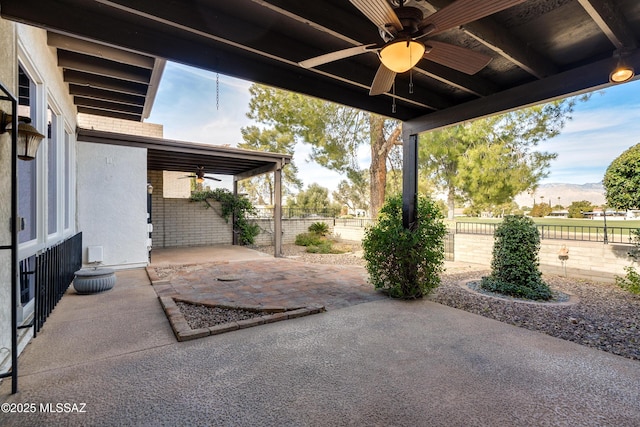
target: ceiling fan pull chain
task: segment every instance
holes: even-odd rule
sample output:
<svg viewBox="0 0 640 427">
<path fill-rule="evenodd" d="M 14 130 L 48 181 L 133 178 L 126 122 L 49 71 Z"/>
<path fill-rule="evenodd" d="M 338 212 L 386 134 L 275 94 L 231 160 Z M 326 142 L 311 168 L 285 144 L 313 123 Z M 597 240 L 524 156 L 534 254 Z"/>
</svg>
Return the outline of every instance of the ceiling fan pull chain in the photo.
<svg viewBox="0 0 640 427">
<path fill-rule="evenodd" d="M 219 108 L 219 74 L 220 73 L 216 72 L 216 109 L 218 112 Z"/>
<path fill-rule="evenodd" d="M 392 100 L 392 113 L 394 114 L 396 113 L 396 109 L 395 84 L 395 80 L 392 86 L 392 95 L 393 93 Z"/>
<path fill-rule="evenodd" d="M 413 76 L 413 72 L 411 68 L 410 73 L 409 90 L 409 94 L 413 94 L 414 92 Z"/>
</svg>

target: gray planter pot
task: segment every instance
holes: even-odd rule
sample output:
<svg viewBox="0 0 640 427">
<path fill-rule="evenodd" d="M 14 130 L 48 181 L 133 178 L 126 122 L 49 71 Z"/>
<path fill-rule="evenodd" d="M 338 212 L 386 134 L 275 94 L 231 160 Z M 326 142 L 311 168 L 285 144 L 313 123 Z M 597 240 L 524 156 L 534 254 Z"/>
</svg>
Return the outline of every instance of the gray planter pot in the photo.
<svg viewBox="0 0 640 427">
<path fill-rule="evenodd" d="M 75 272 L 75 277 L 73 283 L 74 288 L 78 294 L 92 294 L 106 291 L 112 289 L 116 283 L 115 270 L 108 268 L 91 268 L 89 269 L 83 269 Z"/>
</svg>

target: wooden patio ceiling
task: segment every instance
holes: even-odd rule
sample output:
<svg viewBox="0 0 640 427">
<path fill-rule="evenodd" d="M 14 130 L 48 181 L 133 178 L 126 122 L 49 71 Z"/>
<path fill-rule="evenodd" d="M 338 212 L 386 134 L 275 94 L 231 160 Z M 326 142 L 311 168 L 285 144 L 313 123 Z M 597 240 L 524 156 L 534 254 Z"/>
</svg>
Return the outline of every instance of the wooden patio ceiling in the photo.
<svg viewBox="0 0 640 427">
<path fill-rule="evenodd" d="M 438 34 L 428 39 L 461 46 L 491 57 L 491 62 L 476 74 L 468 75 L 423 58 L 412 73 L 398 74 L 394 92 L 370 97 L 369 89 L 379 64 L 379 58 L 371 52 L 307 69 L 300 66 L 299 61 L 337 50 L 364 44 L 382 44 L 378 28 L 348 0 L 236 0 L 230 1 L 176 0 L 0 0 L 0 14 L 5 18 L 43 27 L 51 33 L 69 35 L 149 57 L 166 59 L 277 87 L 307 94 L 405 121 L 405 132 L 415 133 L 608 85 L 608 75 L 616 64 L 615 53 L 624 52 L 627 62 L 640 71 L 640 54 L 637 47 L 640 36 L 640 3 L 636 0 L 528 0 L 505 10 Z M 426 16 L 450 4 L 452 0 L 408 0 L 405 5 L 419 8 Z M 65 53 L 61 57 L 69 64 L 76 56 Z M 409 90 L 409 79 L 413 79 L 413 94 Z M 482 0 L 478 5 L 500 0 Z M 395 113 L 392 109 L 393 97 L 396 102 Z M 389 0 L 396 7 L 398 0 Z"/>
</svg>

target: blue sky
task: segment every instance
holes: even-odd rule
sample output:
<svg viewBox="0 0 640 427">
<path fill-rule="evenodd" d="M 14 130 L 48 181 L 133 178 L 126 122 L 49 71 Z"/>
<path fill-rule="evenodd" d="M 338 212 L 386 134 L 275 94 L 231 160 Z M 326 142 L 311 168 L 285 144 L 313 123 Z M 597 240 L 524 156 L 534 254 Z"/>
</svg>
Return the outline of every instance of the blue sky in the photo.
<svg viewBox="0 0 640 427">
<path fill-rule="evenodd" d="M 552 163 L 549 176 L 541 183 L 567 183 L 580 184 L 600 182 L 608 165 L 625 150 L 640 142 L 640 80 L 596 92 L 587 103 L 578 103 L 570 121 L 559 136 L 540 144 L 539 150 L 558 153 L 558 158 Z M 164 138 L 211 144 L 236 146 L 242 140 L 240 129 L 254 123 L 246 117 L 250 97 L 248 91 L 251 83 L 222 75 L 219 76 L 219 98 L 216 106 L 216 74 L 178 64 L 167 62 L 151 115 L 147 122 L 164 124 Z M 332 191 L 343 177 L 308 161 L 309 147 L 299 144 L 296 148 L 294 159 L 299 168 L 305 187 L 316 182 Z M 364 146 L 358 158 L 364 163 L 369 161 L 368 149 Z"/>
</svg>

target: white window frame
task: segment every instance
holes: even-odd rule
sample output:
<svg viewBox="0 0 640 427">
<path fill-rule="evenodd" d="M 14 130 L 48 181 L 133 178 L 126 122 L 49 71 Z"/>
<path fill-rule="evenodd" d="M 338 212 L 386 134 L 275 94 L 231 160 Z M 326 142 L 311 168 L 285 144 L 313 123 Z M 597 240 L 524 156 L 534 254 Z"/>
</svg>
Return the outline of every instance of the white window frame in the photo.
<svg viewBox="0 0 640 427">
<path fill-rule="evenodd" d="M 32 162 L 36 162 L 36 219 L 34 224 L 36 228 L 35 239 L 30 240 L 19 244 L 18 251 L 19 258 L 23 259 L 33 255 L 45 247 L 46 219 L 42 213 L 46 206 L 42 200 L 46 201 L 46 156 L 42 155 L 45 150 L 44 143 L 39 147 L 36 157 Z M 32 83 L 30 94 L 32 103 L 31 108 L 31 125 L 45 135 L 46 123 L 47 100 L 46 91 L 44 80 L 33 63 L 20 42 L 18 44 L 18 63 L 23 70 L 28 76 Z"/>
<path fill-rule="evenodd" d="M 65 120 L 63 132 L 64 136 L 64 149 L 62 162 L 63 166 L 62 180 L 63 194 L 61 199 L 63 207 L 62 228 L 65 239 L 75 234 L 76 227 L 75 220 L 75 212 L 76 201 L 75 197 L 76 173 L 75 165 L 76 159 L 75 155 L 76 141 L 75 134 L 71 126 Z M 65 181 L 68 175 L 68 183 Z M 67 225 L 64 224 L 67 220 Z M 66 167 L 68 162 L 68 168 Z"/>
</svg>

